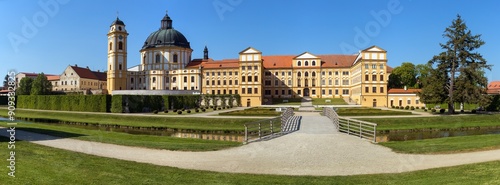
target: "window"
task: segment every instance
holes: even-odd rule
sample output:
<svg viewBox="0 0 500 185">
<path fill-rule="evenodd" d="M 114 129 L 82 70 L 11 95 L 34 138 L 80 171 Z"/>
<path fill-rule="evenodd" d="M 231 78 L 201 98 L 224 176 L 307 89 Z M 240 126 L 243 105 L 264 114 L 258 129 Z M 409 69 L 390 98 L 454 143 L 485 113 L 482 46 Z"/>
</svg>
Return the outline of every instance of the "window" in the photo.
<svg viewBox="0 0 500 185">
<path fill-rule="evenodd" d="M 291 76 L 293 74 L 290 72 L 288 72 L 288 76 Z"/>
<path fill-rule="evenodd" d="M 265 93 L 263 94 L 267 95 L 271 95 L 271 90 L 265 90 Z"/>
<path fill-rule="evenodd" d="M 281 94 L 284 95 L 285 95 L 285 90 L 282 90 Z"/>
<path fill-rule="evenodd" d="M 347 89 L 343 89 L 343 95 L 348 95 L 349 94 L 349 90 Z"/>
<path fill-rule="evenodd" d="M 226 80 L 223 80 L 223 85 L 227 85 Z"/>
<path fill-rule="evenodd" d="M 339 80 L 337 78 L 335 81 L 335 85 L 339 85 Z"/>
<path fill-rule="evenodd" d="M 338 95 L 339 93 L 338 89 L 335 89 L 335 95 Z"/>
<path fill-rule="evenodd" d="M 316 83 L 316 79 L 312 79 L 312 82 L 311 83 L 313 87 L 317 86 L 315 85 Z"/>
<path fill-rule="evenodd" d="M 112 47 L 113 43 L 111 41 L 109 44 L 109 50 L 112 50 Z"/>
<path fill-rule="evenodd" d="M 217 85 L 221 85 L 220 80 L 217 80 Z"/>
<path fill-rule="evenodd" d="M 238 75 L 238 72 L 236 70 L 235 75 Z M 235 94 L 237 94 L 236 92 Z"/>
<path fill-rule="evenodd" d="M 419 104 L 419 100 L 417 98 L 416 103 L 417 104 Z"/>
<path fill-rule="evenodd" d="M 312 91 L 312 95 L 316 95 L 316 90 L 313 89 Z"/>
<path fill-rule="evenodd" d="M 210 81 L 208 79 L 206 82 L 207 87 L 209 84 L 210 86 Z"/>
<path fill-rule="evenodd" d="M 123 50 L 123 42 L 120 41 L 118 45 L 118 49 L 121 50 Z"/>
<path fill-rule="evenodd" d="M 191 82 L 194 83 L 195 81 L 195 77 L 193 76 L 191 76 Z"/>
<path fill-rule="evenodd" d="M 142 83 L 142 78 L 139 78 L 139 83 Z"/>
<path fill-rule="evenodd" d="M 266 71 L 265 74 L 265 76 L 271 76 L 272 73 L 268 71 Z"/>
<path fill-rule="evenodd" d="M 321 80 L 321 85 L 325 85 L 325 80 L 323 80 L 325 79 Z"/>
<path fill-rule="evenodd" d="M 265 86 L 271 86 L 271 81 L 269 80 L 265 80 Z"/>
<path fill-rule="evenodd" d="M 242 76 L 242 82 L 245 82 L 246 80 L 245 76 Z"/>
<path fill-rule="evenodd" d="M 229 80 L 229 85 L 232 85 L 232 80 Z"/>
<path fill-rule="evenodd" d="M 365 64 L 365 69 L 369 69 L 369 65 L 367 64 Z"/>
<path fill-rule="evenodd" d="M 342 84 L 345 85 L 349 85 L 349 80 L 343 80 Z"/>
<path fill-rule="evenodd" d="M 297 64 L 297 66 L 301 66 L 301 61 L 298 61 Z"/>
<path fill-rule="evenodd" d="M 220 76 L 221 74 L 221 72 L 217 72 L 217 75 Z"/>
<path fill-rule="evenodd" d="M 247 68 L 245 66 L 241 66 L 241 69 L 244 70 Z"/>
<path fill-rule="evenodd" d="M 308 61 L 305 61 L 304 64 L 304 66 L 308 66 L 309 65 Z"/>
<path fill-rule="evenodd" d="M 380 75 L 380 81 L 384 81 L 384 75 Z"/>
<path fill-rule="evenodd" d="M 380 93 L 384 93 L 384 87 L 380 87 Z M 418 104 L 418 103 L 417 102 L 417 104 Z"/>
<path fill-rule="evenodd" d="M 122 64 L 119 64 L 119 70 L 122 70 Z"/>
<path fill-rule="evenodd" d="M 248 80 L 248 82 L 252 82 L 252 76 L 247 76 Z"/>
<path fill-rule="evenodd" d="M 376 69 L 376 64 L 372 64 L 372 69 Z"/>
<path fill-rule="evenodd" d="M 212 90 L 212 94 L 215 94 L 215 90 Z"/>
<path fill-rule="evenodd" d="M 239 94 L 237 89 L 236 91 L 235 89 L 235 94 Z"/>
<path fill-rule="evenodd" d="M 313 78 L 314 76 L 315 78 L 316 74 L 313 70 L 312 75 Z"/>
<path fill-rule="evenodd" d="M 297 93 L 300 94 L 302 94 L 300 89 L 299 91 L 298 89 Z"/>
<path fill-rule="evenodd" d="M 254 76 L 254 82 L 258 82 L 259 80 L 258 81 L 258 76 Z"/>
<path fill-rule="evenodd" d="M 206 76 L 210 76 L 210 73 L 208 72 L 206 72 Z"/>
<path fill-rule="evenodd" d="M 312 61 L 312 66 L 316 66 L 316 61 Z"/>
<path fill-rule="evenodd" d="M 176 63 L 178 62 L 178 56 L 179 55 L 175 54 L 173 56 L 173 62 Z"/>
<path fill-rule="evenodd" d="M 343 71 L 342 74 L 345 75 L 349 75 L 349 71 Z"/>
<path fill-rule="evenodd" d="M 322 93 L 324 96 L 326 92 L 323 88 Z"/>
<path fill-rule="evenodd" d="M 153 77 L 152 79 L 152 83 L 156 83 L 156 77 Z"/>
<path fill-rule="evenodd" d="M 328 93 L 329 91 L 329 95 L 332 95 L 332 89 L 329 89 Z"/>
<path fill-rule="evenodd" d="M 322 76 L 324 76 L 326 74 L 325 71 L 322 71 Z"/>
<path fill-rule="evenodd" d="M 276 79 L 274 82 L 274 86 L 278 86 L 279 85 L 279 81 Z"/>
<path fill-rule="evenodd" d="M 232 75 L 232 71 L 229 71 L 229 75 L 231 76 Z M 231 94 L 231 93 L 230 92 L 230 94 Z"/>
<path fill-rule="evenodd" d="M 187 90 L 187 87 L 184 87 L 183 90 Z"/>
<path fill-rule="evenodd" d="M 365 87 L 365 93 L 369 93 L 369 87 Z"/>
<path fill-rule="evenodd" d="M 288 95 L 292 95 L 292 90 L 288 90 Z"/>
<path fill-rule="evenodd" d="M 376 89 L 377 91 L 376 87 L 372 87 L 372 93 L 376 93 Z"/>
<path fill-rule="evenodd" d="M 369 81 L 369 75 L 365 75 L 365 81 Z"/>
<path fill-rule="evenodd" d="M 168 83 L 169 83 L 169 78 L 167 77 L 165 77 L 165 82 Z M 207 80 L 207 82 L 208 82 L 208 81 Z M 207 85 L 208 85 L 208 84 L 207 83 Z"/>
<path fill-rule="evenodd" d="M 340 74 L 339 73 L 338 71 L 335 71 L 335 74 L 336 76 Z"/>
<path fill-rule="evenodd" d="M 143 63 L 146 63 L 146 56 L 143 56 Z"/>
<path fill-rule="evenodd" d="M 332 85 L 332 80 L 330 78 L 329 81 L 328 85 Z"/>
<path fill-rule="evenodd" d="M 297 75 L 299 77 L 301 77 L 301 72 L 298 72 Z"/>
<path fill-rule="evenodd" d="M 288 80 L 288 86 L 292 86 L 292 80 Z"/>
<path fill-rule="evenodd" d="M 246 93 L 245 88 L 242 88 L 242 94 L 245 94 Z"/>
<path fill-rule="evenodd" d="M 232 90 L 229 90 L 229 94 L 232 94 Z"/>
<path fill-rule="evenodd" d="M 217 94 L 221 94 L 219 89 L 218 91 L 217 89 Z"/>
<path fill-rule="evenodd" d="M 183 82 L 186 83 L 187 83 L 188 79 L 186 76 L 183 78 Z"/>
<path fill-rule="evenodd" d="M 407 105 L 410 105 L 411 104 L 411 100 L 407 100 Z"/>
<path fill-rule="evenodd" d="M 377 81 L 377 75 L 372 75 L 372 79 L 373 81 Z"/>
<path fill-rule="evenodd" d="M 212 76 L 215 76 L 215 72 L 212 72 Z"/>
<path fill-rule="evenodd" d="M 252 94 L 252 88 L 248 88 L 247 91 L 248 94 Z"/>
<path fill-rule="evenodd" d="M 332 72 L 330 70 L 329 73 L 330 77 L 332 74 Z"/>
<path fill-rule="evenodd" d="M 161 63 L 160 62 L 161 59 L 160 54 L 156 54 L 155 58 L 155 62 L 157 63 Z"/>
<path fill-rule="evenodd" d="M 305 77 L 308 77 L 309 75 L 309 73 L 307 72 L 305 72 Z"/>
<path fill-rule="evenodd" d="M 279 91 L 277 90 L 276 89 L 274 95 L 279 95 Z"/>
<path fill-rule="evenodd" d="M 212 80 L 212 85 L 215 85 L 215 80 Z"/>
<path fill-rule="evenodd" d="M 173 83 L 176 83 L 176 77 L 173 77 L 172 80 Z"/>
<path fill-rule="evenodd" d="M 238 85 L 238 80 L 235 80 L 235 85 Z M 235 94 L 237 94 L 236 92 Z"/>
<path fill-rule="evenodd" d="M 284 76 L 285 76 L 285 72 L 283 71 L 281 75 Z"/>
<path fill-rule="evenodd" d="M 224 70 L 223 75 L 224 76 L 226 76 L 226 72 Z"/>
<path fill-rule="evenodd" d="M 300 87 L 301 87 L 301 80 L 299 79 L 297 79 L 297 86 Z M 300 93 L 299 92 L 299 94 L 300 94 Z"/>
</svg>

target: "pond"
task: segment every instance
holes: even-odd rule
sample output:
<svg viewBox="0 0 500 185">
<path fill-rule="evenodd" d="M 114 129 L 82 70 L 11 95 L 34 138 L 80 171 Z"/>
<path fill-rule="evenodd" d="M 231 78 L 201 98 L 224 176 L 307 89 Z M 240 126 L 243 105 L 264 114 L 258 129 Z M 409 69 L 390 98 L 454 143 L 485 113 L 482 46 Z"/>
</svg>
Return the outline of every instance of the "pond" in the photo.
<svg viewBox="0 0 500 185">
<path fill-rule="evenodd" d="M 448 137 L 466 136 L 475 135 L 498 134 L 500 134 L 500 126 L 496 127 L 477 127 L 463 128 L 452 130 L 442 130 L 420 131 L 408 130 L 396 131 L 392 131 L 388 133 L 378 133 L 376 138 L 377 142 L 398 141 L 417 140 L 428 139 Z"/>
</svg>

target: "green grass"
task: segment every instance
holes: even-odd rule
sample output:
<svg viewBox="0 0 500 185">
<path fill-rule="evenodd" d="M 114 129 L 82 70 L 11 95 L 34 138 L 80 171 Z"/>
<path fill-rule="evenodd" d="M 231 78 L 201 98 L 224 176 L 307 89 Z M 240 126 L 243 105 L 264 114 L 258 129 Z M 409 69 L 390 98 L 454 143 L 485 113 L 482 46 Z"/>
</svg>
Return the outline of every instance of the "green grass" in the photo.
<svg viewBox="0 0 500 185">
<path fill-rule="evenodd" d="M 234 119 L 212 118 L 179 117 L 155 116 L 133 116 L 124 114 L 120 115 L 108 114 L 74 113 L 68 112 L 49 112 L 43 111 L 21 110 L 16 110 L 16 117 L 34 118 L 55 119 L 63 121 L 92 123 L 105 124 L 112 124 L 132 126 L 151 127 L 151 126 L 172 128 L 179 129 L 204 130 L 238 131 L 244 130 L 243 124 L 255 121 L 260 119 Z M 0 109 L 0 116 L 7 116 L 7 109 Z"/>
<path fill-rule="evenodd" d="M 413 113 L 405 111 L 400 111 L 384 110 L 373 108 L 338 108 L 337 110 L 337 114 L 340 116 L 375 116 L 394 115 L 410 115 Z"/>
<path fill-rule="evenodd" d="M 66 138 L 72 138 L 82 140 L 106 143 L 129 146 L 133 146 L 149 148 L 172 150 L 189 151 L 210 151 L 223 149 L 242 145 L 238 142 L 222 141 L 185 138 L 179 138 L 167 136 L 147 135 L 142 135 L 130 134 L 122 132 L 113 132 L 101 130 L 95 130 L 76 127 L 68 125 L 58 125 L 34 123 L 18 123 L 16 129 Z M 0 121 L 0 126 L 7 127 L 6 122 Z"/>
<path fill-rule="evenodd" d="M 229 112 L 219 113 L 219 115 L 224 116 L 274 116 L 280 116 L 282 112 L 278 112 L 277 113 L 276 108 L 266 108 L 258 107 L 254 107 L 252 108 L 242 110 L 238 110 Z"/>
<path fill-rule="evenodd" d="M 464 127 L 483 127 L 500 126 L 500 114 L 495 114 L 491 115 L 476 115 L 454 116 L 447 115 L 431 117 L 405 118 L 365 118 L 359 119 L 366 121 L 376 123 L 378 124 L 377 129 L 378 131 L 393 130 L 425 129 L 456 129 Z"/>
<path fill-rule="evenodd" d="M 301 105 L 302 99 L 303 98 L 273 98 L 272 101 L 273 105 Z M 283 100 L 287 100 L 289 102 L 283 102 Z"/>
<path fill-rule="evenodd" d="M 476 135 L 470 136 L 450 137 L 431 139 L 418 140 L 402 141 L 394 141 L 379 143 L 380 145 L 385 146 L 390 148 L 394 151 L 400 153 L 425 154 L 448 153 L 453 153 L 466 152 L 488 150 L 496 149 L 500 149 L 500 135 L 492 134 L 494 135 Z"/>
<path fill-rule="evenodd" d="M 344 99 L 340 98 L 312 98 L 312 104 L 315 105 L 347 105 L 347 104 Z M 330 100 L 330 102 L 325 102 L 326 100 Z"/>
<path fill-rule="evenodd" d="M 436 105 L 438 105 L 442 108 L 444 109 L 448 109 L 448 105 L 447 103 L 444 103 L 440 104 L 426 104 L 426 106 L 428 109 L 435 108 Z M 480 106 L 477 105 L 479 104 L 471 104 L 465 103 L 464 106 L 464 110 L 470 110 L 475 109 Z M 460 110 L 460 103 L 454 103 L 454 106 L 456 110 Z"/>
<path fill-rule="evenodd" d="M 500 176 L 494 174 L 500 174 L 500 161 L 458 166 L 395 174 L 360 175 L 324 177 L 304 176 L 264 175 L 242 174 L 223 173 L 183 169 L 153 165 L 107 158 L 72 152 L 43 146 L 21 141 L 16 141 L 16 178 L 7 177 L 8 167 L 0 168 L 0 183 L 5 184 L 112 184 L 243 184 L 248 185 L 259 184 L 398 184 L 500 184 Z M 0 137 L 1 146 L 6 146 L 7 138 Z M 8 151 L 0 153 L 2 159 L 8 158 Z M 5 159 L 3 164 L 7 166 Z"/>
</svg>

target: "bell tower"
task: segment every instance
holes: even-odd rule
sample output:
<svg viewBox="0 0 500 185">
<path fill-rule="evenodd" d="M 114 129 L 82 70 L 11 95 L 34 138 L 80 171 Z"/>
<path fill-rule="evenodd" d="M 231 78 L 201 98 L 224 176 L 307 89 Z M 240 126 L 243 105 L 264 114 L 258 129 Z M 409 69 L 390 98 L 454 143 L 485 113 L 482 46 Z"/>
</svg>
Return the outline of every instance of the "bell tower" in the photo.
<svg viewBox="0 0 500 185">
<path fill-rule="evenodd" d="M 115 21 L 111 24 L 110 29 L 107 35 L 108 37 L 108 45 L 107 80 L 107 89 L 109 94 L 111 94 L 113 90 L 127 90 L 127 39 L 128 33 L 125 28 L 125 24 L 117 17 Z"/>
</svg>

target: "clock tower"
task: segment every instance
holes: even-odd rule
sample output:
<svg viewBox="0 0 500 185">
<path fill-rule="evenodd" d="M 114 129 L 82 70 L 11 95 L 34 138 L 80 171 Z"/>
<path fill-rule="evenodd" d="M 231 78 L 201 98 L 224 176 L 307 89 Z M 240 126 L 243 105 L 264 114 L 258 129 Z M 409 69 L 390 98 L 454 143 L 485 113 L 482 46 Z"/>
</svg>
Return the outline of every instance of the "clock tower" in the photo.
<svg viewBox="0 0 500 185">
<path fill-rule="evenodd" d="M 111 94 L 113 90 L 127 90 L 127 38 L 128 34 L 125 28 L 125 24 L 117 17 L 115 21 L 111 24 L 110 29 L 107 35 L 108 37 L 108 45 L 107 80 L 107 89 L 109 94 Z"/>
</svg>

